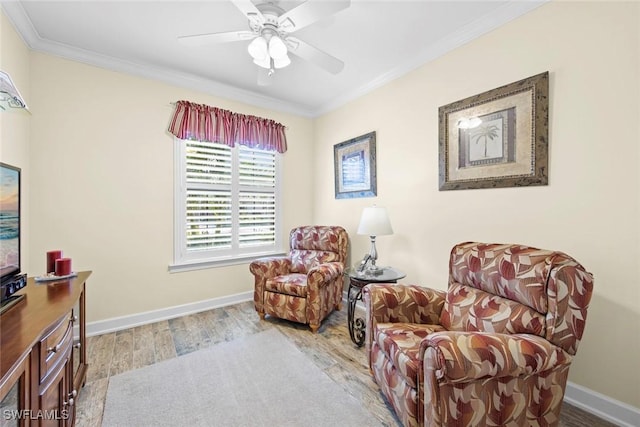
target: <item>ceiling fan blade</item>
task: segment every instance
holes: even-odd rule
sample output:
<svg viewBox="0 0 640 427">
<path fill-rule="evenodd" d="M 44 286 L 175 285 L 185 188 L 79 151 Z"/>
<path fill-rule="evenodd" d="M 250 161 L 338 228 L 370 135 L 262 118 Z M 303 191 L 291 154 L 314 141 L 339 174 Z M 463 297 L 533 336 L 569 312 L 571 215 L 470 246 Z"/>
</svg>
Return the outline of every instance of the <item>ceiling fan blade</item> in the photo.
<svg viewBox="0 0 640 427">
<path fill-rule="evenodd" d="M 283 30 L 289 32 L 296 31 L 317 21 L 323 18 L 336 13 L 350 6 L 351 0 L 345 0 L 325 1 L 321 0 L 307 0 L 306 2 L 296 7 L 285 13 L 278 18 L 279 27 Z"/>
<path fill-rule="evenodd" d="M 260 25 L 264 23 L 265 19 L 261 12 L 257 8 L 252 1 L 248 0 L 231 0 L 232 3 L 245 15 L 252 25 Z"/>
<path fill-rule="evenodd" d="M 253 38 L 257 35 L 250 31 L 230 31 L 232 32 L 214 33 L 196 35 L 182 36 L 178 37 L 179 42 L 191 46 L 200 46 L 213 44 L 248 40 Z"/>
<path fill-rule="evenodd" d="M 344 66 L 344 62 L 314 47 L 303 41 L 293 37 L 288 37 L 286 41 L 291 53 L 320 67 L 333 74 L 337 74 L 343 70 Z"/>
</svg>

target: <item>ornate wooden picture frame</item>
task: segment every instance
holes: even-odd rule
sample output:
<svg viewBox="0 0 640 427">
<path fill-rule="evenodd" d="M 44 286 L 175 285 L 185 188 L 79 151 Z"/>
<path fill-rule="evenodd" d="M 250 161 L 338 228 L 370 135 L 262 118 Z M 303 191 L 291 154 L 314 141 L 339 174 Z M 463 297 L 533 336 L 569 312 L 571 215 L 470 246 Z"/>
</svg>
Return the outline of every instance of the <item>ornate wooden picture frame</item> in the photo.
<svg viewBox="0 0 640 427">
<path fill-rule="evenodd" d="M 452 190 L 544 185 L 548 185 L 548 87 L 549 73 L 545 72 L 441 107 L 439 111 L 439 190 Z"/>
<path fill-rule="evenodd" d="M 376 134 L 375 131 L 335 145 L 334 146 L 335 199 L 351 198 L 372 197 L 377 196 L 376 157 Z"/>
</svg>

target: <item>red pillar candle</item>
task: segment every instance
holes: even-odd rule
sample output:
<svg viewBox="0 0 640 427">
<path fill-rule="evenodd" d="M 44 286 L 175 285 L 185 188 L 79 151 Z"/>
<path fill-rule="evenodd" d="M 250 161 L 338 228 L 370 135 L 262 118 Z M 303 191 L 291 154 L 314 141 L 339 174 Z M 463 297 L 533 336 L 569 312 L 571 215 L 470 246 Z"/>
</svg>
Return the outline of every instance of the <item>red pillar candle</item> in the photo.
<svg viewBox="0 0 640 427">
<path fill-rule="evenodd" d="M 72 270 L 71 269 L 71 258 L 60 258 L 55 261 L 55 275 L 58 276 L 65 276 L 71 274 Z"/>
<path fill-rule="evenodd" d="M 46 255 L 47 255 L 47 268 L 46 273 L 53 273 L 55 270 L 55 261 L 58 259 L 62 258 L 62 251 L 60 250 L 54 250 L 52 251 L 48 251 Z"/>
</svg>

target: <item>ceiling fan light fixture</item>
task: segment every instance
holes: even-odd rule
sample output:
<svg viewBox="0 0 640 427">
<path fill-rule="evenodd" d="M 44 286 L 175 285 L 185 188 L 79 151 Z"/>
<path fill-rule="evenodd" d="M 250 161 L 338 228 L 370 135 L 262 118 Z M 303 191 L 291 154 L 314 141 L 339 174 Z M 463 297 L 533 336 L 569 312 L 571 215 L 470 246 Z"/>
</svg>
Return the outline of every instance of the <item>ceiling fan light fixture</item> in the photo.
<svg viewBox="0 0 640 427">
<path fill-rule="evenodd" d="M 247 49 L 252 58 L 254 58 L 254 62 L 258 61 L 262 61 L 266 60 L 268 63 L 269 57 L 269 53 L 268 49 L 267 42 L 261 35 L 252 40 Z"/>
<path fill-rule="evenodd" d="M 260 67 L 268 69 L 271 68 L 271 58 L 267 56 L 268 57 L 266 57 L 262 59 L 254 59 L 253 62 Z"/>
<path fill-rule="evenodd" d="M 278 69 L 283 68 L 289 65 L 291 62 L 290 58 L 286 54 L 282 57 L 278 58 L 273 58 L 273 62 L 274 68 Z"/>
<path fill-rule="evenodd" d="M 278 36 L 272 36 L 269 41 L 268 48 L 268 52 L 271 57 L 275 59 L 279 59 L 287 57 L 287 48 L 283 40 Z"/>
<path fill-rule="evenodd" d="M 255 64 L 264 69 L 273 71 L 277 68 L 284 68 L 292 63 L 287 53 L 292 52 L 299 58 L 308 61 L 333 74 L 340 73 L 344 67 L 344 62 L 317 48 L 289 35 L 290 34 L 342 10 L 350 6 L 352 0 L 330 0 L 298 1 L 293 3 L 301 3 L 286 10 L 279 6 L 280 0 L 229 0 L 248 20 L 248 30 L 238 30 L 178 37 L 181 42 L 196 46 L 217 43 L 223 43 L 241 41 L 249 41 L 246 47 Z"/>
</svg>

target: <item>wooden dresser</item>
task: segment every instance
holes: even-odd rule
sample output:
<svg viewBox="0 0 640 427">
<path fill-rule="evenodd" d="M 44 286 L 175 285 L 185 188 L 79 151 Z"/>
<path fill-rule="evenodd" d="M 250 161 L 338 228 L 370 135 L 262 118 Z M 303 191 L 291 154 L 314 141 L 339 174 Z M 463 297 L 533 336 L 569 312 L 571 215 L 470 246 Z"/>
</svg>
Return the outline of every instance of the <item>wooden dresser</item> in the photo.
<svg viewBox="0 0 640 427">
<path fill-rule="evenodd" d="M 14 426 L 73 426 L 75 421 L 75 402 L 86 377 L 87 367 L 86 344 L 85 284 L 91 272 L 85 270 L 72 279 L 54 282 L 37 282 L 30 277 L 26 287 L 17 293 L 26 295 L 23 299 L 3 313 L 0 318 L 0 424 Z"/>
</svg>

